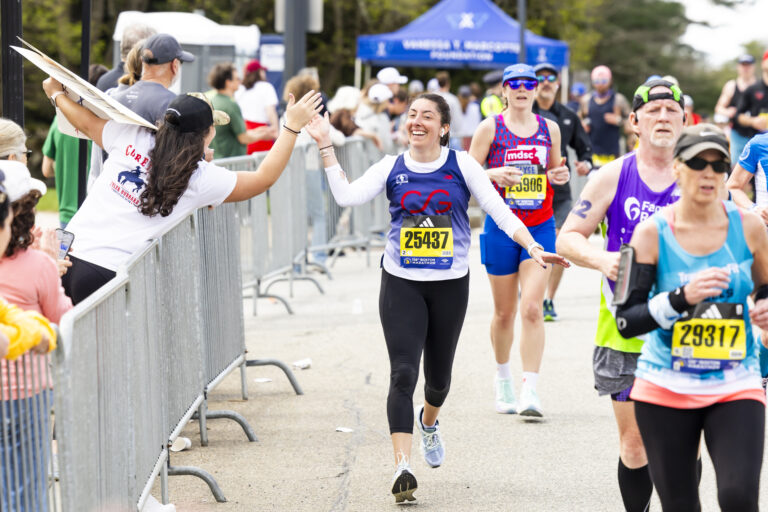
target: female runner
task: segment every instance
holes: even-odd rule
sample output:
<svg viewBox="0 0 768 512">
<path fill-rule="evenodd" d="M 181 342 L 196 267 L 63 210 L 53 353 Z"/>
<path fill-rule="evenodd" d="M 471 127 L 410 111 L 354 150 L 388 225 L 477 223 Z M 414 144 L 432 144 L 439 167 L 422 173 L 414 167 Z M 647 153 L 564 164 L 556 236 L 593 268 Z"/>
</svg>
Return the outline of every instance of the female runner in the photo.
<svg viewBox="0 0 768 512">
<path fill-rule="evenodd" d="M 664 511 L 699 511 L 697 456 L 702 431 L 715 469 L 721 510 L 758 511 L 758 493 L 764 441 L 765 395 L 761 385 L 758 343 L 752 335 L 751 322 L 765 330 L 768 325 L 768 235 L 758 215 L 740 211 L 731 201 L 722 201 L 725 174 L 730 171 L 729 142 L 715 125 L 701 124 L 686 128 L 675 149 L 675 172 L 681 194 L 678 202 L 664 208 L 636 227 L 625 259 L 635 258 L 630 270 L 622 264 L 619 274 L 628 277 L 626 299 L 618 297 L 617 326 L 622 336 L 631 337 L 649 332 L 637 365 L 631 399 L 635 401 L 635 414 L 648 458 L 651 475 Z M 746 300 L 754 291 L 755 306 L 750 311 Z"/>
<path fill-rule="evenodd" d="M 560 154 L 560 132 L 557 123 L 534 114 L 532 108 L 538 81 L 533 68 L 523 63 L 506 67 L 503 76 L 503 93 L 507 106 L 503 112 L 483 121 L 473 137 L 469 153 L 481 164 L 488 163 L 487 173 L 507 205 L 526 225 L 534 238 L 546 251 L 555 252 L 555 223 L 552 205 L 553 190 L 549 182 L 560 185 L 569 182 L 569 172 Z M 549 271 L 532 261 L 529 255 L 507 237 L 492 217 L 488 215 L 480 240 L 482 261 L 489 276 L 494 302 L 494 312 L 491 324 L 491 339 L 497 364 L 495 380 L 495 407 L 497 412 L 538 417 L 543 415 L 536 388 L 544 347 L 544 329 L 542 307 Z M 520 403 L 516 400 L 510 365 L 514 320 L 518 307 L 518 290 L 522 325 L 520 347 L 523 375 Z"/>
<path fill-rule="evenodd" d="M 410 104 L 406 125 L 410 149 L 399 155 L 388 155 L 368 169 L 361 178 L 350 184 L 338 163 L 330 141 L 328 117 L 316 116 L 307 126 L 307 131 L 318 143 L 332 193 L 340 206 L 361 205 L 385 190 L 390 203 L 391 225 L 383 258 L 379 310 L 391 366 L 387 411 L 396 464 L 392 492 L 397 502 L 412 500 L 417 484 L 409 465 L 414 417 L 422 438 L 421 447 L 428 466 L 438 467 L 445 456 L 437 416 L 449 391 L 453 358 L 466 311 L 469 285 L 468 256 L 470 229 L 467 211 L 470 194 L 474 195 L 481 207 L 493 217 L 506 235 L 526 250 L 542 268 L 548 263 L 568 264 L 562 257 L 545 251 L 499 197 L 481 167 L 466 153 L 449 150 L 450 110 L 445 100 L 437 94 L 423 94 Z M 413 399 L 422 353 L 424 357 L 425 403 L 414 411 Z"/>
</svg>

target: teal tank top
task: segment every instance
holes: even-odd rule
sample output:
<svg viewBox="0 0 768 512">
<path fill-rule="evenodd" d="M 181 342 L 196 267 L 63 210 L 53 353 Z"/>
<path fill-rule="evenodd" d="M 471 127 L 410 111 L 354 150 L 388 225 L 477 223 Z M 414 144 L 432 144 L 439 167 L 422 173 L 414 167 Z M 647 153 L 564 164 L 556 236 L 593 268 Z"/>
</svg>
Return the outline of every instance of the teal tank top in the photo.
<svg viewBox="0 0 768 512">
<path fill-rule="evenodd" d="M 710 267 L 719 267 L 728 270 L 730 277 L 729 286 L 720 296 L 706 300 L 697 308 L 696 313 L 682 318 L 669 330 L 659 328 L 648 334 L 639 359 L 636 376 L 677 393 L 686 394 L 710 394 L 729 393 L 760 386 L 760 369 L 757 344 L 752 334 L 748 311 L 747 299 L 753 290 L 751 271 L 753 258 L 745 239 L 740 212 L 732 202 L 725 201 L 724 206 L 729 222 L 726 241 L 719 249 L 707 255 L 697 256 L 686 252 L 679 244 L 662 212 L 652 215 L 657 227 L 659 245 L 656 282 L 651 295 L 672 290 L 689 282 L 696 273 Z"/>
</svg>

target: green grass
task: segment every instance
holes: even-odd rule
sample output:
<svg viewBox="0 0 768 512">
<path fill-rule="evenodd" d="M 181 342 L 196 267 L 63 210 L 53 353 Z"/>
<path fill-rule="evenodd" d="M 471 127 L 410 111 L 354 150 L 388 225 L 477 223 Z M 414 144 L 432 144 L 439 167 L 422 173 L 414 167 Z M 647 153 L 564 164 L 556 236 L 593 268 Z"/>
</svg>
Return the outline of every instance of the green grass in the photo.
<svg viewBox="0 0 768 512">
<path fill-rule="evenodd" d="M 56 192 L 56 190 L 52 188 L 48 188 L 46 193 L 39 201 L 36 208 L 38 211 L 51 212 L 58 212 L 58 202 Z"/>
</svg>

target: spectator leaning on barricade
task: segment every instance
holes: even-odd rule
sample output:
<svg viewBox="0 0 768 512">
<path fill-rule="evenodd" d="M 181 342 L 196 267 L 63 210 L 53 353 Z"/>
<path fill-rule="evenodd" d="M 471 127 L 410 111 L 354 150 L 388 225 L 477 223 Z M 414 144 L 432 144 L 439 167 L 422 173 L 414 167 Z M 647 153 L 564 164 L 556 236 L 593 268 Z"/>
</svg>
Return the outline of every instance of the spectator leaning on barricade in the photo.
<svg viewBox="0 0 768 512">
<path fill-rule="evenodd" d="M 247 155 L 247 144 L 261 140 L 264 128 L 247 129 L 239 106 L 234 99 L 234 94 L 241 85 L 241 81 L 237 71 L 232 63 L 221 63 L 214 66 L 208 77 L 209 83 L 215 90 L 209 96 L 214 109 L 225 112 L 230 117 L 230 123 L 216 128 L 216 135 L 211 145 L 215 158 L 222 158 Z"/>
<path fill-rule="evenodd" d="M 732 122 L 729 138 L 731 162 L 736 163 L 742 150 L 749 139 L 749 127 L 744 126 L 739 123 L 737 117 L 738 108 L 740 100 L 747 88 L 754 84 L 756 80 L 755 74 L 754 57 L 748 54 L 743 54 L 738 59 L 738 74 L 736 78 L 725 82 L 715 108 L 715 115 L 722 119 L 715 122 Z"/>
<path fill-rule="evenodd" d="M 559 103 L 556 99 L 560 83 L 559 72 L 551 63 L 541 63 L 534 68 L 538 83 L 533 109 L 534 114 L 550 113 L 559 126 L 561 135 L 561 156 L 567 158 L 567 147 L 573 148 L 577 156 L 577 161 L 572 164 L 574 169 L 580 176 L 586 176 L 592 168 L 592 152 L 590 140 L 575 112 Z M 572 206 L 571 188 L 569 182 L 562 185 L 551 184 L 554 191 L 553 204 L 556 232 L 558 234 L 568 215 Z M 558 318 L 554 307 L 553 301 L 564 271 L 563 267 L 555 266 L 550 274 L 543 306 L 544 321 L 552 321 Z"/>
<path fill-rule="evenodd" d="M 267 190 L 278 178 L 288 162 L 299 131 L 319 110 L 320 94 L 308 94 L 296 102 L 290 100 L 286 113 L 286 121 L 275 145 L 255 172 L 232 172 L 202 159 L 215 135 L 214 124 L 221 125 L 229 121 L 225 113 L 214 110 L 205 96 L 199 93 L 179 95 L 169 105 L 157 132 L 141 126 L 122 124 L 102 119 L 65 96 L 61 83 L 50 77 L 42 84 L 46 94 L 72 124 L 105 150 L 109 156 L 104 165 L 104 170 L 67 228 L 76 235 L 71 254 L 72 266 L 64 278 L 65 289 L 76 305 L 116 275 L 115 270 L 148 240 L 159 236 L 199 207 L 246 200 Z"/>
<path fill-rule="evenodd" d="M 71 218 L 77 210 L 78 206 L 79 168 L 79 138 L 63 134 L 58 127 L 58 119 L 56 115 L 51 124 L 42 149 L 43 156 L 42 173 L 47 178 L 55 178 L 56 188 L 59 210 L 59 220 L 61 228 L 65 228 Z M 89 69 L 89 83 L 95 85 L 99 78 L 99 70 L 92 65 Z M 91 159 L 92 143 L 88 141 L 86 162 L 90 162 L 89 167 L 93 165 Z M 100 149 L 95 157 L 100 160 L 96 163 L 101 163 Z M 129 68 L 130 55 L 125 68 Z M 100 164 L 96 173 L 96 176 L 100 171 Z"/>
<path fill-rule="evenodd" d="M 0 162 L 0 168 L 5 176 L 4 182 L 13 212 L 10 241 L 0 261 L 0 295 L 10 303 L 24 310 L 39 313 L 51 322 L 59 323 L 62 315 L 72 308 L 72 301 L 64 294 L 55 260 L 56 254 L 55 234 L 51 245 L 52 255 L 33 248 L 38 241 L 33 231 L 35 223 L 35 205 L 46 190 L 45 184 L 31 177 L 26 166 L 18 162 Z M 47 498 L 47 466 L 45 462 L 49 440 L 49 411 L 53 402 L 50 391 L 53 383 L 48 380 L 47 360 L 41 353 L 33 352 L 24 356 L 18 365 L 0 361 L 0 382 L 3 401 L 0 406 L 11 413 L 4 428 L 15 434 L 15 449 L 10 452 L 11 466 L 16 465 L 18 475 L 19 463 L 25 460 L 32 462 L 24 468 L 23 476 L 5 496 L 18 496 L 23 504 L 26 499 L 44 511 Z M 41 346 L 37 351 L 42 352 L 45 346 Z"/>
<path fill-rule="evenodd" d="M 242 85 L 235 94 L 235 99 L 239 105 L 248 129 L 259 128 L 260 138 L 255 142 L 250 143 L 247 148 L 247 154 L 270 150 L 278 134 L 278 117 L 277 110 L 278 100 L 277 93 L 271 83 L 266 80 L 266 68 L 257 60 L 252 60 L 246 65 Z"/>
<path fill-rule="evenodd" d="M 760 78 L 752 85 L 745 90 L 739 101 L 737 109 L 737 119 L 738 123 L 747 128 L 738 132 L 749 140 L 757 134 L 768 131 L 768 49 L 763 55 L 761 66 L 762 72 Z"/>
<path fill-rule="evenodd" d="M 28 430 L 32 426 L 27 422 L 27 428 L 11 420 L 27 416 L 27 401 L 11 398 L 9 403 L 0 404 L 6 418 L 2 426 L 5 438 L 16 439 L 15 443 L 0 442 L 0 501 L 2 510 L 6 510 L 5 503 L 30 502 L 35 510 L 47 510 L 45 499 L 46 486 L 42 486 L 43 496 L 36 495 L 34 490 L 42 487 L 33 484 L 39 478 L 43 478 L 44 467 L 29 467 L 24 465 L 24 460 L 29 461 L 30 448 L 31 434 Z M 15 360 L 28 351 L 41 354 L 56 348 L 56 336 L 49 323 L 43 316 L 34 311 L 25 311 L 9 303 L 0 296 L 0 354 L 7 360 Z M 0 254 L 4 253 L 12 237 L 13 210 L 11 206 L 11 199 L 4 186 L 5 174 L 0 170 Z M 0 372 L 6 373 L 9 362 L 3 361 Z M 2 397 L 11 397 L 7 389 L 2 389 Z M 26 440 L 26 444 L 22 444 L 22 439 Z M 11 505 L 10 510 L 16 509 Z M 37 440 L 44 441 L 44 437 Z"/>
<path fill-rule="evenodd" d="M 139 24 L 134 24 L 126 27 L 123 32 L 120 45 L 121 62 L 98 79 L 96 86 L 102 91 L 106 91 L 117 86 L 119 78 L 124 75 L 124 65 L 132 48 L 140 41 L 156 34 L 156 30 L 150 27 Z"/>
</svg>

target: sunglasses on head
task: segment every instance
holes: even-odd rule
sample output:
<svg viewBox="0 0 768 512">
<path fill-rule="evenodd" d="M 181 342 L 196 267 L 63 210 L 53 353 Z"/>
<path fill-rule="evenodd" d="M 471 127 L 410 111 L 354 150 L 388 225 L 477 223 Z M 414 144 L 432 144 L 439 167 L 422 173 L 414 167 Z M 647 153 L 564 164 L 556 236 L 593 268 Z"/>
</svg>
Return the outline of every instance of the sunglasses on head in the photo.
<svg viewBox="0 0 768 512">
<path fill-rule="evenodd" d="M 505 85 L 509 86 L 512 90 L 516 90 L 523 86 L 524 86 L 526 90 L 533 90 L 538 84 L 538 80 L 536 80 L 525 78 L 521 78 L 519 79 L 510 79 L 505 82 Z"/>
<path fill-rule="evenodd" d="M 700 171 L 704 170 L 709 165 L 715 173 L 721 174 L 726 173 L 731 170 L 730 164 L 724 160 L 709 161 L 699 157 L 694 157 L 684 162 L 686 166 L 693 170 Z"/>
<path fill-rule="evenodd" d="M 537 78 L 538 82 L 541 83 L 547 81 L 551 83 L 553 83 L 557 80 L 557 76 L 555 75 L 547 75 L 549 76 L 538 75 Z"/>
</svg>

